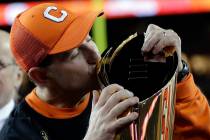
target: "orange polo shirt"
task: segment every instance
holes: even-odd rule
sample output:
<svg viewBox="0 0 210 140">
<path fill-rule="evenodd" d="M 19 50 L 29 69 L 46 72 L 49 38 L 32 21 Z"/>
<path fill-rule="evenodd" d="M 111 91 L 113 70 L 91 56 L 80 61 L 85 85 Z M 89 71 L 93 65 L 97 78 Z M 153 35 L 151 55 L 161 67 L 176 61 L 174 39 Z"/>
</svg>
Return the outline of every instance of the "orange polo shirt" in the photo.
<svg viewBox="0 0 210 140">
<path fill-rule="evenodd" d="M 35 111 L 44 116 L 48 118 L 59 119 L 69 119 L 77 116 L 81 114 L 86 108 L 87 107 L 90 100 L 90 94 L 87 94 L 83 100 L 76 106 L 72 108 L 59 108 L 55 106 L 49 104 L 43 101 L 36 95 L 35 90 L 31 90 L 33 91 L 31 93 L 27 95 L 25 99 L 29 106 L 35 110 Z"/>
<path fill-rule="evenodd" d="M 208 102 L 206 98 L 202 93 L 199 88 L 195 85 L 192 74 L 189 74 L 182 82 L 177 85 L 176 101 L 175 110 L 175 114 L 174 135 L 174 139 L 177 140 L 210 140 L 210 108 Z"/>
</svg>

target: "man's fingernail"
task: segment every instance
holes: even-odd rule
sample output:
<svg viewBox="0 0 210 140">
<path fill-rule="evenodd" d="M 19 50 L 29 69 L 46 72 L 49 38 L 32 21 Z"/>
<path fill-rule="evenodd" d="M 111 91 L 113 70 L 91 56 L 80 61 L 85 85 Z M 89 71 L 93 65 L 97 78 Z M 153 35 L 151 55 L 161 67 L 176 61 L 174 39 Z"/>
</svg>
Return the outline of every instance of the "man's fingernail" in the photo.
<svg viewBox="0 0 210 140">
<path fill-rule="evenodd" d="M 135 97 L 136 102 L 139 102 L 139 98 L 137 97 Z"/>
<path fill-rule="evenodd" d="M 142 33 L 144 34 L 144 37 L 146 37 L 146 32 Z"/>
<path fill-rule="evenodd" d="M 129 91 L 130 90 L 125 90 L 129 96 L 132 96 L 130 97 L 134 96 L 133 92 Z"/>
<path fill-rule="evenodd" d="M 143 45 L 141 49 L 141 51 L 145 51 L 145 46 Z"/>
</svg>

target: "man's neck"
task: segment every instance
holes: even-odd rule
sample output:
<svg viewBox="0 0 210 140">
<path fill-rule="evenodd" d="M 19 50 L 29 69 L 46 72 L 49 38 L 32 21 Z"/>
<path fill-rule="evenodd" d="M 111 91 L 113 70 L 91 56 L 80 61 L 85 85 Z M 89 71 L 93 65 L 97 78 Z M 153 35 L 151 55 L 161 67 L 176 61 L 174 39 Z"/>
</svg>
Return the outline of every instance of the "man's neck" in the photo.
<svg viewBox="0 0 210 140">
<path fill-rule="evenodd" d="M 80 97 L 77 98 L 69 96 L 70 95 L 79 95 L 77 94 L 70 94 L 69 92 L 69 94 L 65 92 L 65 93 L 58 91 L 50 92 L 50 90 L 46 88 L 38 87 L 36 87 L 35 92 L 36 90 L 36 95 L 43 101 L 54 106 L 61 108 L 71 108 L 75 107 L 80 104 L 80 102 L 84 100 L 87 95 L 87 94 L 82 97 L 78 98 Z"/>
</svg>

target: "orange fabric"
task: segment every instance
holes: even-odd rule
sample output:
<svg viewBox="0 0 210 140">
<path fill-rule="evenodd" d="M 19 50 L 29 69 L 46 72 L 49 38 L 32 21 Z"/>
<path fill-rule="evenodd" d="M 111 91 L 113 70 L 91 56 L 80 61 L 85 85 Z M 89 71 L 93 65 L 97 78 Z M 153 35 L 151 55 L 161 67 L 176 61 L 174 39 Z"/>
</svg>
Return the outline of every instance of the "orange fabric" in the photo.
<svg viewBox="0 0 210 140">
<path fill-rule="evenodd" d="M 79 115 L 85 110 L 88 105 L 90 98 L 90 94 L 88 94 L 85 98 L 77 107 L 73 108 L 58 108 L 45 102 L 38 98 L 35 92 L 35 90 L 34 90 L 29 94 L 27 95 L 25 99 L 29 106 L 35 110 L 35 111 L 44 116 L 48 118 L 61 119 L 67 119 L 75 117 Z"/>
<path fill-rule="evenodd" d="M 52 12 L 48 13 L 53 15 L 61 13 L 61 10 L 67 10 L 62 7 L 58 5 L 47 3 L 49 4 L 41 4 L 33 7 L 24 12 L 20 15 L 19 19 L 22 25 L 24 25 L 26 29 L 28 29 L 33 35 L 47 46 L 48 46 L 51 48 L 52 48 L 62 35 L 65 30 L 71 23 L 75 18 L 77 16 L 71 12 L 68 12 L 68 16 L 64 19 L 64 21 L 58 23 L 48 19 L 43 16 L 45 11 L 47 7 L 51 6 L 55 6 L 59 9 L 57 10 L 51 10 Z M 58 15 L 54 17 L 59 17 Z"/>
<path fill-rule="evenodd" d="M 66 51 L 67 49 L 68 51 L 70 46 L 71 48 L 72 49 L 78 47 L 78 45 L 82 43 L 87 35 L 91 29 L 92 25 L 93 25 L 95 20 L 101 13 L 102 12 L 95 12 L 91 11 L 93 12 L 84 13 L 76 18 L 66 30 L 63 34 L 59 41 L 57 43 L 54 47 L 49 53 L 50 54 L 54 54 Z"/>
<path fill-rule="evenodd" d="M 13 51 L 14 56 L 16 60 L 23 70 L 27 72 L 30 68 L 38 66 L 45 57 L 49 54 L 54 54 L 59 53 L 70 50 L 79 46 L 85 38 L 90 31 L 93 24 L 97 17 L 103 14 L 102 10 L 98 11 L 85 11 L 81 13 L 80 11 L 74 11 L 70 9 L 67 9 L 61 5 L 53 3 L 43 3 L 45 4 L 40 4 L 33 7 L 27 10 L 20 14 L 16 17 L 11 29 L 12 39 L 10 40 L 11 48 Z M 22 54 L 23 50 L 27 50 L 27 53 Z M 34 53 L 33 49 L 40 50 L 35 52 Z M 27 39 L 26 35 L 30 35 Z M 29 45 L 34 44 L 36 45 Z"/>
<path fill-rule="evenodd" d="M 175 116 L 174 137 L 175 140 L 209 140 L 210 138 L 210 108 L 207 100 L 198 87 L 195 85 L 192 74 L 188 74 L 190 75 L 183 81 L 177 85 L 176 103 L 175 110 L 176 115 Z"/>
<path fill-rule="evenodd" d="M 16 58 L 16 62 L 23 70 L 27 72 L 31 67 L 36 66 L 46 57 L 48 52 L 49 52 L 49 48 L 40 41 L 35 38 L 34 38 L 33 34 L 28 31 L 19 21 L 20 20 L 15 20 L 12 27 L 12 31 L 10 34 L 11 49 L 14 57 Z M 40 47 L 37 47 L 38 46 Z"/>
</svg>

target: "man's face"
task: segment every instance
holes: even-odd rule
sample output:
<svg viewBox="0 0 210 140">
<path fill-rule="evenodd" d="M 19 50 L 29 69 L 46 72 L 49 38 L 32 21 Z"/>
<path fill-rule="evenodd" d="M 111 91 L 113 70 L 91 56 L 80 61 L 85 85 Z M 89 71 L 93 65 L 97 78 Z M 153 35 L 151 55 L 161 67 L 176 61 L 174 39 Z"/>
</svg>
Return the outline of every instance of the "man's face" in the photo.
<svg viewBox="0 0 210 140">
<path fill-rule="evenodd" d="M 9 51 L 9 48 L 5 47 L 3 43 L 1 41 L 0 46 L 0 107 L 4 105 L 13 95 L 15 88 L 16 85 L 15 84 L 17 81 L 16 76 L 15 67 L 13 63 L 12 57 Z"/>
<path fill-rule="evenodd" d="M 61 54 L 56 55 L 55 60 L 53 57 L 53 62 L 54 63 L 49 66 L 49 75 L 56 86 L 56 88 L 61 89 L 65 91 L 69 91 L 82 94 L 89 92 L 91 90 L 98 88 L 98 84 L 96 70 L 96 65 L 100 59 L 100 55 L 98 50 L 94 42 L 92 41 L 90 36 L 88 35 L 79 48 L 76 48 L 68 52 Z"/>
</svg>

